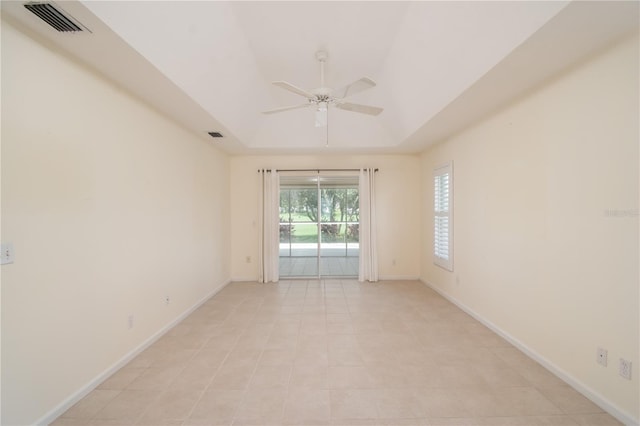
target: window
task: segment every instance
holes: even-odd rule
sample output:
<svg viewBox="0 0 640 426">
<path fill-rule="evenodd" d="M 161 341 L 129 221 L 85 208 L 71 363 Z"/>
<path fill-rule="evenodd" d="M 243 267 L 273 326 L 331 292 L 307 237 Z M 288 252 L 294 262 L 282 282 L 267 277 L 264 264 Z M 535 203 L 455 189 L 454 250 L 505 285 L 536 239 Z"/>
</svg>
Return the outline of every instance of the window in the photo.
<svg viewBox="0 0 640 426">
<path fill-rule="evenodd" d="M 434 170 L 434 263 L 450 271 L 453 271 L 453 223 L 452 214 L 453 186 L 452 161 L 447 164 L 439 167 Z"/>
</svg>

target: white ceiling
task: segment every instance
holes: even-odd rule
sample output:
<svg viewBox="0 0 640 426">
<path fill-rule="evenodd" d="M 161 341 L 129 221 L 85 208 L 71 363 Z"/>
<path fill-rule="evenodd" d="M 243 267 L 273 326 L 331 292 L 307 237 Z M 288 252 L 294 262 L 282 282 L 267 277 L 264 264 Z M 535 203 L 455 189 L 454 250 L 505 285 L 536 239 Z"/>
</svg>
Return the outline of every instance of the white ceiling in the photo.
<svg viewBox="0 0 640 426">
<path fill-rule="evenodd" d="M 513 1 L 345 2 L 101 1 L 61 1 L 53 3 L 90 29 L 92 33 L 60 34 L 22 7 L 23 2 L 2 2 L 2 15 L 34 36 L 66 51 L 124 87 L 205 139 L 208 131 L 221 131 L 225 137 L 211 142 L 232 153 L 257 154 L 363 152 L 371 153 L 416 152 L 468 125 L 589 54 L 638 29 L 638 1 L 619 2 Z M 326 82 L 329 87 L 340 87 L 367 75 L 378 83 L 377 87 L 352 97 L 351 101 L 383 107 L 384 111 L 376 117 L 331 108 L 329 118 L 329 147 L 325 147 L 325 129 L 314 127 L 314 112 L 311 108 L 266 115 L 260 111 L 305 102 L 303 98 L 271 85 L 272 80 L 285 80 L 308 90 L 319 86 L 320 76 L 315 54 L 319 48 L 328 51 Z"/>
</svg>

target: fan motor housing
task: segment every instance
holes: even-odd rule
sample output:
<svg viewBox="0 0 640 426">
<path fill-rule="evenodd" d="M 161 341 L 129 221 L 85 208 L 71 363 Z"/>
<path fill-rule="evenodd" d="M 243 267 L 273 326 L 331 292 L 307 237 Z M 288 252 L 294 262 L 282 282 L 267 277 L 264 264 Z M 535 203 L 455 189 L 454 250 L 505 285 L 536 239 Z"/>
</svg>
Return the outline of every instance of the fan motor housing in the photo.
<svg viewBox="0 0 640 426">
<path fill-rule="evenodd" d="M 328 55 L 327 51 L 323 50 L 318 50 L 315 55 L 317 60 L 320 61 L 325 61 L 328 59 Z"/>
</svg>

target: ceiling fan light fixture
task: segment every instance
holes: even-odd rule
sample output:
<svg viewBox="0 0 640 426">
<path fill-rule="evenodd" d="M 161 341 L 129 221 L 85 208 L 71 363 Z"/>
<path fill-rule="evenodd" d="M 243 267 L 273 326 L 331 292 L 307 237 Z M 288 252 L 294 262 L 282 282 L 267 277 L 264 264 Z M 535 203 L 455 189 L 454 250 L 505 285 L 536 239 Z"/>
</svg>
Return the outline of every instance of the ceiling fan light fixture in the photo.
<svg viewBox="0 0 640 426">
<path fill-rule="evenodd" d="M 315 127 L 326 127 L 328 123 L 328 115 L 327 104 L 326 102 L 322 102 L 318 104 L 318 106 L 315 117 Z M 324 104 L 324 106 L 322 105 L 320 104 Z"/>
</svg>

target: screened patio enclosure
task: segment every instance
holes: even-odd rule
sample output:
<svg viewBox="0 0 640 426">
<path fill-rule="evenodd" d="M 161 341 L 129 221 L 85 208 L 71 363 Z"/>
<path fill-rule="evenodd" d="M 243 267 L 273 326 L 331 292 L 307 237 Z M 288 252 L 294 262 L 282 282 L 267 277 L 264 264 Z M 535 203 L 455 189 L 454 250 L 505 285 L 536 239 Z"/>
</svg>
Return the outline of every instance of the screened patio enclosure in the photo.
<svg viewBox="0 0 640 426">
<path fill-rule="evenodd" d="M 315 175 L 311 176 L 280 176 L 280 231 L 279 254 L 279 273 L 282 278 L 327 277 L 357 277 L 359 257 L 359 217 L 358 176 L 332 176 Z"/>
</svg>

